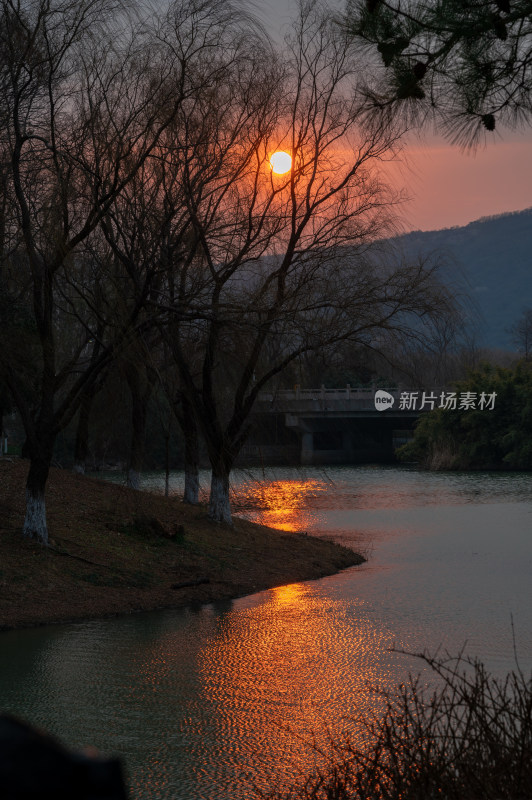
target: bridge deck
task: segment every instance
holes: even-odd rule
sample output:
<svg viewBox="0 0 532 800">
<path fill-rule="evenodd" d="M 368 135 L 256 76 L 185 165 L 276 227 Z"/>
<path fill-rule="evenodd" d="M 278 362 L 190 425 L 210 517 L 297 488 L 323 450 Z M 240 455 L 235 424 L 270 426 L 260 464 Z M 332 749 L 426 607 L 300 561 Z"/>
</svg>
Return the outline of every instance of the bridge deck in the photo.
<svg viewBox="0 0 532 800">
<path fill-rule="evenodd" d="M 372 389 L 362 388 L 353 388 L 348 385 L 345 389 L 301 389 L 297 387 L 293 390 L 280 390 L 274 393 L 261 393 L 256 404 L 256 411 L 262 413 L 275 412 L 306 415 L 314 413 L 325 416 L 335 415 L 342 416 L 354 416 L 372 414 L 381 414 L 382 410 L 377 409 L 375 403 L 375 394 L 378 390 L 386 392 L 394 398 L 393 406 L 385 410 L 387 415 L 395 414 L 406 417 L 419 416 L 420 410 L 399 408 L 399 401 L 402 393 L 414 394 L 413 390 L 401 388 L 386 388 L 376 387 Z M 420 411 L 429 410 L 428 406 Z"/>
</svg>

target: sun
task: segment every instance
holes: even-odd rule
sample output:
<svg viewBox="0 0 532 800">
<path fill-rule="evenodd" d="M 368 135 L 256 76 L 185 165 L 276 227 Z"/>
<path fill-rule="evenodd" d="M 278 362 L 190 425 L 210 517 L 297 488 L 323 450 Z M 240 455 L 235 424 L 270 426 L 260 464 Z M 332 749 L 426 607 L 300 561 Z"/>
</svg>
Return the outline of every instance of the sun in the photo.
<svg viewBox="0 0 532 800">
<path fill-rule="evenodd" d="M 270 165 L 273 173 L 281 175 L 286 173 L 291 170 L 292 160 L 290 154 L 284 151 L 276 151 L 270 158 Z"/>
</svg>

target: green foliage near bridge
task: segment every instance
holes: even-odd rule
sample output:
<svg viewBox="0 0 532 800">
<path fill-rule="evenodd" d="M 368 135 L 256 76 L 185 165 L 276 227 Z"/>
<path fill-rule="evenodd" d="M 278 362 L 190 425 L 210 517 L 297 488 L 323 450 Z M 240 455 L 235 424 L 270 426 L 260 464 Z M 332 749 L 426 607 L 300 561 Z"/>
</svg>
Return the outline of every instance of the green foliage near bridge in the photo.
<svg viewBox="0 0 532 800">
<path fill-rule="evenodd" d="M 512 368 L 502 368 L 485 364 L 456 386 L 457 393 L 470 392 L 478 394 L 496 392 L 496 397 L 493 409 L 437 409 L 422 417 L 417 425 L 413 440 L 396 451 L 401 461 L 418 461 L 428 469 L 532 469 L 532 363 L 523 360 Z"/>
</svg>

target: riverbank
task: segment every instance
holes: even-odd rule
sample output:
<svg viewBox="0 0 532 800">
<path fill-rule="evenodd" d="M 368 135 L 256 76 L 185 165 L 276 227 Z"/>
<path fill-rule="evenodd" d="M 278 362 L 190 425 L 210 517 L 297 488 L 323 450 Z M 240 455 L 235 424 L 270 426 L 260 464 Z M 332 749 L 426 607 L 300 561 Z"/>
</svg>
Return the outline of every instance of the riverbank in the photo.
<svg viewBox="0 0 532 800">
<path fill-rule="evenodd" d="M 295 533 L 285 533 L 235 517 L 233 528 L 210 523 L 205 506 L 187 506 L 178 499 L 124 488 L 125 487 L 51 468 L 46 498 L 50 548 L 22 539 L 21 531 L 24 515 L 24 490 L 28 461 L 0 458 L 0 630 L 79 620 L 228 599 L 281 585 L 319 578 L 365 561 L 361 556 L 330 541 Z"/>
</svg>

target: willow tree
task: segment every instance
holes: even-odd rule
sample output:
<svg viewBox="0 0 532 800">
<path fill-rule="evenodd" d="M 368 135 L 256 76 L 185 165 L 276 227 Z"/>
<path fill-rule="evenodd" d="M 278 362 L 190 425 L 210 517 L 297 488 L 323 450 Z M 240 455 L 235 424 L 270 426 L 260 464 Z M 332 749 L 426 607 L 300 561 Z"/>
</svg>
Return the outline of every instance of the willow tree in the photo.
<svg viewBox="0 0 532 800">
<path fill-rule="evenodd" d="M 316 3 L 304 7 L 284 51 L 277 57 L 255 47 L 235 84 L 220 88 L 215 97 L 204 95 L 178 130 L 177 147 L 188 154 L 182 165 L 180 181 L 201 258 L 193 270 L 202 277 L 201 314 L 174 326 L 169 341 L 188 399 L 194 407 L 206 444 L 212 468 L 209 516 L 217 522 L 231 523 L 229 492 L 230 473 L 247 434 L 250 414 L 261 389 L 300 355 L 348 339 L 378 348 L 385 331 L 420 333 L 416 320 L 450 309 L 450 298 L 435 278 L 434 271 L 421 264 L 396 263 L 367 256 L 368 244 L 391 230 L 393 205 L 398 199 L 380 181 L 377 172 L 380 162 L 392 157 L 399 132 L 385 122 L 369 128 L 360 125 L 357 77 L 361 70 L 347 36 L 331 22 Z M 285 175 L 273 173 L 269 157 L 278 150 L 291 155 L 291 167 Z M 193 335 L 198 345 L 192 360 L 187 343 Z M 180 305 L 178 296 L 165 303 L 169 313 Z"/>
<path fill-rule="evenodd" d="M 111 206 L 142 167 L 185 98 L 195 90 L 193 75 L 205 76 L 217 44 L 214 3 L 192 0 L 174 5 L 174 17 L 180 32 L 181 49 L 170 48 L 161 36 L 154 13 L 139 22 L 140 14 L 109 0 L 38 0 L 26 4 L 5 0 L 0 3 L 0 89 L 2 165 L 6 167 L 10 205 L 9 219 L 18 237 L 17 257 L 25 270 L 38 354 L 32 396 L 28 398 L 20 377 L 20 364 L 0 347 L 3 373 L 25 426 L 30 464 L 26 487 L 25 536 L 48 543 L 44 494 L 56 436 L 76 414 L 84 391 L 137 324 L 141 301 L 132 304 L 130 316 L 120 321 L 114 341 L 106 345 L 97 359 L 91 359 L 91 341 L 97 328 L 86 292 L 94 287 L 80 279 L 83 248 Z M 68 315 L 64 315 L 64 286 L 69 286 Z M 68 337 L 63 328 L 68 319 Z"/>
<path fill-rule="evenodd" d="M 100 228 L 116 263 L 121 265 L 122 283 L 127 297 L 142 305 L 140 330 L 130 338 L 127 375 L 133 402 L 133 452 L 139 453 L 140 429 L 145 418 L 145 404 L 152 382 L 140 379 L 147 369 L 157 376 L 184 433 L 186 482 L 184 496 L 185 502 L 198 502 L 198 442 L 195 408 L 169 370 L 159 340 L 172 338 L 183 320 L 189 322 L 185 347 L 189 361 L 199 358 L 195 328 L 209 310 L 209 277 L 204 273 L 203 244 L 192 217 L 187 187 L 189 164 L 222 143 L 218 133 L 218 122 L 228 113 L 240 119 L 240 125 L 245 126 L 252 110 L 242 91 L 254 66 L 267 59 L 268 42 L 252 18 L 229 4 L 219 6 L 205 4 L 203 16 L 198 20 L 196 37 L 203 49 L 194 60 L 194 72 L 189 72 L 186 97 L 135 176 L 114 200 L 101 220 Z M 183 35 L 183 19 L 174 4 L 157 22 L 157 39 L 180 63 L 190 57 L 190 43 Z M 205 188 L 223 160 L 218 152 L 214 163 L 209 163 L 201 180 Z M 117 314 L 127 316 L 129 311 L 122 298 L 117 298 Z M 235 143 L 229 141 L 222 145 L 226 158 L 231 147 L 234 159 Z M 204 115 L 207 102 L 217 113 Z M 160 110 L 162 118 L 166 112 L 163 105 Z M 133 470 L 138 474 L 138 458 Z"/>
</svg>

